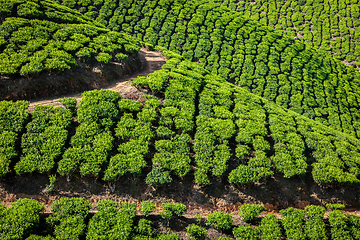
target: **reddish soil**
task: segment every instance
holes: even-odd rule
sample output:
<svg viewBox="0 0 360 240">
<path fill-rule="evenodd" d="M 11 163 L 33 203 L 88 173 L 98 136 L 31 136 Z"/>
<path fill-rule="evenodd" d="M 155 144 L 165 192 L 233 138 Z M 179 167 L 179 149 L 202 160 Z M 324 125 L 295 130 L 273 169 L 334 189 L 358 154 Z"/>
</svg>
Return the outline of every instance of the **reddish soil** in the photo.
<svg viewBox="0 0 360 240">
<path fill-rule="evenodd" d="M 3 178 L 0 184 L 0 198 L 4 204 L 8 205 L 20 198 L 32 198 L 44 203 L 47 211 L 50 211 L 50 206 L 53 201 L 64 197 L 86 197 L 94 206 L 100 199 L 110 199 L 119 202 L 140 202 L 144 200 L 153 200 L 158 203 L 172 201 L 184 203 L 193 215 L 197 213 L 205 214 L 219 210 L 230 212 L 237 212 L 237 207 L 245 203 L 263 203 L 269 212 L 277 213 L 281 209 L 289 207 L 303 208 L 311 204 L 325 206 L 326 203 L 342 203 L 347 206 L 347 210 L 358 214 L 359 204 L 359 187 L 334 188 L 326 189 L 321 188 L 311 180 L 303 181 L 299 178 L 284 179 L 280 176 L 275 176 L 264 181 L 245 188 L 237 188 L 228 184 L 220 179 L 212 179 L 213 184 L 206 187 L 198 188 L 193 183 L 193 172 L 182 179 L 174 177 L 174 181 L 155 190 L 145 184 L 145 178 L 150 169 L 150 159 L 149 165 L 140 177 L 129 176 L 123 176 L 116 184 L 115 192 L 111 192 L 106 182 L 101 180 L 102 176 L 97 179 L 89 177 L 82 177 L 76 174 L 72 176 L 71 181 L 67 182 L 65 177 L 58 177 L 53 193 L 48 194 L 43 191 L 48 183 L 48 176 L 34 173 L 18 176 L 14 173 L 10 173 Z"/>
</svg>

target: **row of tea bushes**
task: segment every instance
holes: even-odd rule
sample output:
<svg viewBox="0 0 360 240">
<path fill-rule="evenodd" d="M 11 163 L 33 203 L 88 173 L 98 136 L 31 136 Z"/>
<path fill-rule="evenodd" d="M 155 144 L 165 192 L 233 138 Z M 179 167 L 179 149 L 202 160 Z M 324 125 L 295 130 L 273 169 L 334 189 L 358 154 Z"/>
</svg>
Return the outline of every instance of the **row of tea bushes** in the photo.
<svg viewBox="0 0 360 240">
<path fill-rule="evenodd" d="M 206 239 L 208 230 L 214 228 L 227 237 L 221 237 L 216 239 L 221 240 L 234 238 L 238 240 L 253 239 L 340 239 L 360 239 L 360 217 L 338 209 L 330 210 L 335 204 L 328 204 L 329 216 L 329 225 L 324 222 L 325 207 L 310 205 L 303 210 L 291 208 L 280 210 L 281 215 L 269 214 L 260 215 L 265 209 L 263 205 L 249 204 L 244 204 L 238 208 L 241 221 L 241 225 L 233 225 L 233 214 L 220 211 L 213 212 L 207 215 L 205 219 L 197 217 L 197 224 L 190 224 L 191 221 L 183 216 L 187 211 L 186 205 L 179 203 L 163 202 L 158 209 L 161 219 L 153 217 L 153 213 L 157 208 L 153 201 L 142 201 L 140 205 L 140 215 L 137 211 L 137 204 L 125 202 L 120 203 L 110 200 L 101 200 L 96 203 L 96 209 L 95 213 L 90 214 L 91 204 L 85 198 L 64 198 L 54 201 L 51 206 L 52 212 L 44 221 L 40 221 L 40 215 L 45 209 L 43 204 L 31 199 L 22 198 L 16 201 L 9 207 L 0 204 L 0 239 L 22 239 L 33 240 L 44 239 L 48 240 L 57 239 L 141 239 L 180 240 L 179 234 L 171 233 L 172 226 L 176 226 L 181 217 L 182 231 L 186 231 L 187 239 Z M 168 232 L 163 233 L 154 227 L 160 225 L 167 226 Z"/>
</svg>

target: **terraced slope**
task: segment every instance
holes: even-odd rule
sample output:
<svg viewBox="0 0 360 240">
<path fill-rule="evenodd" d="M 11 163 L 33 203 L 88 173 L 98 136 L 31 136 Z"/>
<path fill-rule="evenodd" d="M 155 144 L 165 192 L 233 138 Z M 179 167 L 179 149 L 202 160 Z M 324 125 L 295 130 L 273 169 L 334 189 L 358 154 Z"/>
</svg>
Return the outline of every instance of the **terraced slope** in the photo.
<svg viewBox="0 0 360 240">
<path fill-rule="evenodd" d="M 242 14 L 265 25 L 272 26 L 276 29 L 284 31 L 291 37 L 298 38 L 315 47 L 329 53 L 337 59 L 346 61 L 348 63 L 360 65 L 360 39 L 359 0 L 353 0 L 349 1 L 343 0 L 336 1 L 330 0 L 322 0 L 308 1 L 304 0 L 286 1 L 277 1 L 273 0 L 247 1 L 230 0 L 228 1 L 218 1 L 232 9 L 242 13 Z"/>
<path fill-rule="evenodd" d="M 142 102 L 125 99 L 118 93 L 107 90 L 85 92 L 77 110 L 74 114 L 77 123 L 69 124 L 70 111 L 74 111 L 75 99 L 64 104 L 70 110 L 62 111 L 50 107 L 37 107 L 31 115 L 32 122 L 22 121 L 22 125 L 26 124 L 26 132 L 22 137 L 21 152 L 20 162 L 13 158 L 16 174 L 55 172 L 70 179 L 74 175 L 101 177 L 112 186 L 118 180 L 136 175 L 146 175 L 144 181 L 155 188 L 189 175 L 194 168 L 194 182 L 201 187 L 215 181 L 222 180 L 234 185 L 248 185 L 260 181 L 265 181 L 277 171 L 284 178 L 303 176 L 310 171 L 315 182 L 322 186 L 350 185 L 359 183 L 360 165 L 360 141 L 354 137 L 340 132 L 277 105 L 242 88 L 229 83 L 222 78 L 211 73 L 197 64 L 183 59 L 177 54 L 164 50 L 165 54 L 171 58 L 162 68 L 146 77 L 139 77 L 132 82 L 140 88 L 147 88 L 156 95 L 145 96 Z M 2 122 L 8 123 L 19 114 L 11 111 L 16 103 L 3 102 Z M 11 159 L 6 159 L 3 174 L 13 170 L 8 168 Z M 68 146 L 64 141 L 69 132 L 73 132 Z M 10 146 L 19 137 L 8 138 Z M 69 126 L 76 125 L 76 129 L 68 130 Z M 160 102 L 157 97 L 163 98 Z"/>
<path fill-rule="evenodd" d="M 314 0 L 278 1 L 273 0 L 269 1 L 259 0 L 260 1 L 214 0 L 218 3 L 231 9 L 242 13 L 246 18 L 250 18 L 264 25 L 271 26 L 278 30 L 282 30 L 288 35 L 293 38 L 298 38 L 315 47 L 333 55 L 336 59 L 345 60 L 350 63 L 360 65 L 360 35 L 359 4 L 358 0 L 344 1 Z M 117 1 L 106 1 L 102 2 L 69 0 L 58 0 L 64 5 L 77 8 L 81 12 L 103 24 L 115 29 L 119 29 L 117 25 L 122 23 L 129 24 L 124 27 L 135 27 L 135 31 L 140 29 L 134 26 L 133 21 L 127 21 L 126 17 L 129 13 L 124 9 L 130 9 L 134 16 L 142 15 L 135 11 L 140 10 L 147 14 L 147 7 L 155 8 L 160 6 L 159 10 L 163 13 L 154 13 L 157 15 L 166 15 L 161 10 L 164 5 L 173 5 L 172 1 L 157 1 L 149 3 L 145 1 L 126 1 L 117 3 Z M 124 5 L 124 8 L 118 8 L 118 5 Z M 184 1 L 173 1 L 182 4 Z M 142 24 L 148 22 L 145 19 Z"/>
<path fill-rule="evenodd" d="M 28 119 L 24 109 L 28 102 L 21 102 L 21 109 L 14 111 L 18 103 L 1 102 L 3 144 L 4 148 L 1 152 L 0 173 L 4 175 L 14 170 L 18 174 L 55 172 L 70 179 L 75 174 L 82 176 L 94 176 L 112 184 L 123 177 L 144 174 L 146 184 L 157 187 L 188 175 L 194 169 L 194 182 L 201 186 L 211 184 L 211 179 L 225 180 L 234 185 L 245 185 L 265 180 L 278 172 L 285 178 L 304 175 L 310 171 L 315 182 L 323 186 L 358 184 L 360 171 L 359 113 L 359 87 L 360 73 L 353 68 L 318 52 L 307 45 L 294 40 L 282 33 L 243 17 L 240 13 L 208 1 L 143 1 L 125 2 L 118 6 L 110 0 L 93 4 L 99 11 L 98 22 L 119 31 L 124 31 L 140 37 L 147 43 L 166 47 L 160 48 L 170 59 L 162 68 L 148 76 L 135 79 L 132 84 L 151 91 L 153 95 L 145 96 L 142 102 L 125 99 L 118 93 L 106 90 L 85 92 L 77 110 L 75 99 L 67 99 L 63 104 L 69 109 L 65 111 L 50 107 L 37 107 Z M 5 19 L 0 28 L 3 39 L 1 58 L 4 75 L 35 74 L 45 71 L 61 71 L 81 61 L 90 61 L 94 58 L 105 63 L 114 57 L 120 60 L 138 51 L 137 41 L 127 35 L 95 26 L 90 20 L 69 9 L 48 1 L 19 1 L 1 4 L 3 16 L 14 16 Z M 54 22 L 50 9 L 58 7 L 55 14 L 68 11 L 62 19 L 76 24 Z M 19 121 L 19 131 L 13 130 L 11 124 L 14 119 Z M 38 66 L 36 71 L 28 73 L 24 70 Z M 71 111 L 77 121 L 71 124 Z M 21 139 L 21 146 L 14 146 Z M 238 86 L 228 82 L 235 81 Z M 144 172 L 147 167 L 152 170 Z"/>
<path fill-rule="evenodd" d="M 207 70 L 241 86 L 260 96 L 323 124 L 357 137 L 360 137 L 359 112 L 359 85 L 360 74 L 357 69 L 346 65 L 328 55 L 317 51 L 307 44 L 293 39 L 281 31 L 262 25 L 258 22 L 245 17 L 240 13 L 208 1 L 175 1 L 139 0 L 120 2 L 111 0 L 101 3 L 89 2 L 80 8 L 97 21 L 116 31 L 123 31 L 131 34 L 150 44 L 159 45 L 181 54 L 187 59 L 197 62 Z M 74 8 L 81 6 L 74 1 Z"/>
<path fill-rule="evenodd" d="M 33 77 L 44 72 L 57 73 L 79 65 L 86 65 L 87 63 L 97 61 L 103 63 L 107 63 L 111 61 L 123 62 L 130 56 L 136 55 L 139 49 L 139 42 L 133 38 L 126 34 L 111 31 L 101 25 L 77 12 L 77 11 L 58 4 L 52 1 L 35 1 L 16 0 L 8 1 L 2 0 L 0 3 L 0 17 L 1 21 L 0 32 L 0 73 L 3 79 L 12 78 L 20 76 Z"/>
<path fill-rule="evenodd" d="M 195 130 L 193 150 L 195 154 L 194 161 L 196 166 L 195 177 L 195 182 L 201 185 L 209 184 L 209 176 L 221 178 L 227 170 L 229 162 L 236 163 L 228 176 L 229 183 L 235 184 L 248 184 L 273 175 L 275 171 L 282 173 L 283 177 L 288 178 L 298 175 L 304 175 L 307 171 L 311 171 L 315 182 L 325 185 L 331 185 L 335 183 L 359 183 L 359 152 L 360 142 L 355 138 L 332 129 L 292 111 L 279 106 L 244 89 L 227 82 L 219 76 L 212 75 L 207 71 L 196 64 L 172 58 L 163 66 L 163 70 L 150 75 L 146 78 L 135 79 L 133 83 L 150 88 L 154 91 L 164 91 L 166 97 L 164 108 L 160 109 L 159 131 L 169 140 L 154 141 L 157 151 L 153 159 L 153 169 L 148 175 L 148 183 L 159 183 L 155 178 L 166 179 L 167 174 L 183 176 L 189 172 L 192 161 L 187 157 L 190 153 L 186 146 L 190 141 L 188 134 Z"/>
</svg>

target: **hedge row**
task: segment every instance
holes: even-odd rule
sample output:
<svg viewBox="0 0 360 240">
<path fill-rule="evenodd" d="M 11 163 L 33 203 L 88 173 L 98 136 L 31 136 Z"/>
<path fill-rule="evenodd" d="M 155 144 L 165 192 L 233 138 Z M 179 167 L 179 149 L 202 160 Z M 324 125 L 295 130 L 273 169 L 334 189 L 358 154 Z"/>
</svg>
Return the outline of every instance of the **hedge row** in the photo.
<svg viewBox="0 0 360 240">
<path fill-rule="evenodd" d="M 176 226 L 176 231 L 179 231 L 177 219 L 187 212 L 186 205 L 179 203 L 162 203 L 160 214 L 162 220 L 158 219 L 156 225 L 150 219 L 150 213 L 156 209 L 156 205 L 145 215 L 137 215 L 137 204 L 124 202 L 120 204 L 110 200 L 99 200 L 96 205 L 96 213 L 91 216 L 89 212 L 91 205 L 85 198 L 64 198 L 54 201 L 51 206 L 52 212 L 44 221 L 40 221 L 40 213 L 44 211 L 44 205 L 32 199 L 23 198 L 16 201 L 9 207 L 0 204 L 0 239 L 23 239 L 32 240 L 45 239 L 49 240 L 56 239 L 141 239 L 180 240 L 179 234 L 171 233 L 172 226 Z M 324 221 L 325 207 L 310 205 L 303 210 L 290 208 L 281 210 L 281 217 L 273 214 L 268 214 L 259 218 L 260 212 L 266 209 L 261 205 L 245 204 L 239 207 L 239 213 L 243 222 L 239 225 L 233 225 L 233 215 L 222 211 L 214 212 L 207 215 L 205 222 L 201 219 L 195 224 L 190 224 L 182 218 L 181 225 L 186 234 L 188 239 L 206 239 L 208 231 L 203 224 L 207 225 L 207 228 L 216 228 L 228 237 L 216 238 L 220 240 L 229 239 L 233 237 L 238 240 L 261 239 L 313 239 L 359 239 L 360 217 L 340 210 L 329 210 L 329 223 L 327 227 Z M 167 226 L 167 234 L 154 227 L 160 225 Z M 151 202 L 143 201 L 140 206 L 144 206 Z M 256 209 L 255 213 L 247 210 L 251 209 Z M 173 224 L 169 228 L 170 220 Z M 251 220 L 245 222 L 244 219 Z"/>
<path fill-rule="evenodd" d="M 150 142 L 154 137 L 154 131 L 152 123 L 157 119 L 157 108 L 160 104 L 159 100 L 153 99 L 147 100 L 144 106 L 139 102 L 127 99 L 122 99 L 119 103 L 119 107 L 123 114 L 117 124 L 115 131 L 115 135 L 121 142 L 118 147 L 118 153 L 110 159 L 109 165 L 105 172 L 104 180 L 110 181 L 115 181 L 125 174 L 140 174 L 142 170 L 147 164 L 144 157 L 149 154 L 149 146 Z"/>
<path fill-rule="evenodd" d="M 114 138 L 110 130 L 115 123 L 115 118 L 118 116 L 119 112 L 117 105 L 118 101 L 121 99 L 121 95 L 113 91 L 105 90 L 94 90 L 92 91 L 84 92 L 77 111 L 77 119 L 80 124 L 76 129 L 75 135 L 71 138 L 70 143 L 71 147 L 66 150 L 58 164 L 57 172 L 61 175 L 66 175 L 69 179 L 72 173 L 76 171 L 80 172 L 82 176 L 89 175 L 97 176 L 100 172 L 103 166 L 108 160 L 109 154 L 113 147 Z"/>
<path fill-rule="evenodd" d="M 0 177 L 4 176 L 10 169 L 9 168 L 11 162 L 18 154 L 15 148 L 25 127 L 25 123 L 28 121 L 29 115 L 26 111 L 29 105 L 29 102 L 25 101 L 10 102 L 6 101 L 1 101 L 0 104 Z"/>
<path fill-rule="evenodd" d="M 52 106 L 41 106 L 37 105 L 31 115 L 32 119 L 33 120 L 26 125 L 26 133 L 22 135 L 21 145 L 22 151 L 22 155 L 19 162 L 15 166 L 16 174 L 36 172 L 35 171 L 42 173 L 48 172 L 55 167 L 55 163 L 62 154 L 68 136 L 68 132 L 71 123 L 72 113 L 67 109 L 61 107 L 55 108 Z"/>
<path fill-rule="evenodd" d="M 225 84 L 221 85 L 216 77 L 205 77 L 204 86 L 199 96 L 199 114 L 196 120 L 197 129 L 196 127 L 194 150 L 196 154 L 195 157 L 195 161 L 197 168 L 195 175 L 195 183 L 205 185 L 210 183 L 207 175 L 211 170 L 211 175 L 218 177 L 222 177 L 227 169 L 227 163 L 231 156 L 231 149 L 229 146 L 229 142 L 236 132 L 233 120 L 235 115 L 232 113 L 233 105 L 233 86 Z"/>
</svg>

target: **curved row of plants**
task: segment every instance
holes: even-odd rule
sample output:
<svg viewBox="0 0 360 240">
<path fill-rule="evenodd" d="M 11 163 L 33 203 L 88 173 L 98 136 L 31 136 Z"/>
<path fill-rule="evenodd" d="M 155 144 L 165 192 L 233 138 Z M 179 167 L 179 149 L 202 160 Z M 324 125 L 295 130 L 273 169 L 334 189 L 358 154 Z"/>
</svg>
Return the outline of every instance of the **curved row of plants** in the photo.
<svg viewBox="0 0 360 240">
<path fill-rule="evenodd" d="M 248 89 L 252 92 L 285 107 L 333 128 L 358 137 L 360 127 L 359 122 L 359 85 L 360 74 L 357 68 L 343 64 L 329 55 L 316 50 L 306 43 L 296 40 L 282 32 L 262 24 L 222 5 L 208 0 L 196 1 L 170 0 L 144 0 L 122 1 L 118 2 L 114 0 L 79 3 L 75 0 L 70 2 L 73 7 L 80 9 L 89 17 L 113 30 L 129 33 L 149 44 L 161 46 L 180 54 L 187 59 L 196 62 L 212 73 L 217 74 L 231 82 Z"/>
<path fill-rule="evenodd" d="M 139 41 L 127 34 L 111 31 L 103 26 L 77 12 L 68 8 L 51 1 L 41 1 L 37 0 L 31 1 L 20 0 L 4 1 L 0 2 L 0 17 L 1 21 L 0 32 L 0 75 L 8 77 L 16 77 L 20 76 L 33 77 L 43 72 L 58 73 L 72 68 L 79 65 L 88 65 L 89 63 L 98 62 L 103 64 L 112 61 L 123 63 L 129 56 L 134 57 L 139 50 Z"/>
<path fill-rule="evenodd" d="M 207 229 L 216 228 L 222 236 L 216 239 L 221 240 L 226 240 L 234 238 L 238 240 L 247 239 L 289 239 L 360 239 L 360 217 L 341 210 L 344 206 L 340 204 L 328 204 L 328 224 L 324 220 L 325 207 L 310 205 L 303 210 L 291 208 L 280 210 L 281 220 L 274 214 L 268 214 L 259 218 L 260 213 L 265 210 L 263 205 L 244 204 L 238 208 L 241 221 L 240 225 L 233 225 L 233 215 L 220 211 L 209 213 L 204 220 L 200 215 L 196 215 L 196 221 L 182 217 L 187 211 L 186 206 L 180 203 L 161 203 L 160 218 L 156 218 L 153 213 L 157 208 L 156 204 L 151 201 L 142 201 L 139 207 L 140 216 L 138 213 L 137 204 L 124 202 L 120 204 L 110 200 L 101 200 L 97 202 L 95 214 L 89 214 L 92 205 L 83 198 L 63 198 L 52 203 L 52 213 L 44 219 L 40 218 L 40 213 L 44 211 L 44 205 L 35 200 L 23 198 L 16 201 L 9 207 L 0 204 L 0 239 L 18 239 L 37 240 L 44 239 L 48 240 L 57 239 L 143 239 L 175 240 L 180 239 L 179 235 L 171 232 L 174 226 L 178 229 L 179 218 L 182 218 L 182 231 L 186 231 L 187 239 L 203 240 L 207 238 Z M 159 225 L 166 229 L 160 231 Z"/>
<path fill-rule="evenodd" d="M 304 175 L 310 171 L 315 182 L 324 186 L 360 183 L 360 143 L 358 139 L 332 129 L 289 110 L 283 108 L 242 88 L 237 87 L 190 61 L 181 60 L 181 56 L 165 51 L 170 58 L 161 70 L 155 72 L 146 77 L 138 77 L 132 83 L 139 88 L 146 88 L 155 95 L 144 95 L 144 102 L 122 99 L 120 94 L 109 90 L 95 90 L 83 93 L 83 98 L 76 110 L 76 99 L 66 98 L 61 101 L 67 109 L 57 108 L 50 106 L 36 106 L 32 115 L 26 112 L 28 103 L 24 101 L 12 102 L 3 101 L 0 108 L 1 150 L 1 177 L 13 169 L 8 167 L 12 164 L 17 175 L 34 172 L 47 173 L 56 172 L 67 177 L 69 181 L 74 173 L 78 173 L 82 176 L 95 176 L 109 182 L 111 186 L 122 177 L 136 176 L 146 174 L 146 183 L 155 187 L 172 182 L 174 176 L 185 177 L 194 168 L 195 184 L 202 185 L 212 184 L 210 179 L 224 180 L 236 185 L 244 185 L 259 181 L 264 181 L 276 171 L 286 178 Z M 76 126 L 74 136 L 69 136 L 70 126 Z M 150 172 L 143 170 L 147 166 L 151 168 Z M 70 121 L 73 115 L 77 121 Z"/>
<path fill-rule="evenodd" d="M 360 65 L 360 37 L 359 4 L 358 0 L 344 1 L 346 0 L 335 1 L 323 0 L 325 1 L 301 0 L 282 2 L 273 0 L 269 1 L 243 1 L 233 0 L 217 1 L 216 2 L 231 9 L 239 12 L 247 18 L 257 21 L 266 26 L 271 26 L 278 30 L 284 31 L 289 36 L 293 38 L 298 38 L 311 45 L 324 51 L 329 53 L 337 59 L 345 60 Z M 141 32 L 144 24 L 156 29 L 161 27 L 157 26 L 148 16 L 163 19 L 167 14 L 164 10 L 174 4 L 184 4 L 184 1 L 132 1 L 120 2 L 119 7 L 117 1 L 101 1 L 61 0 L 60 3 L 71 8 L 75 8 L 85 15 L 115 30 L 124 29 L 127 31 Z M 165 23 L 169 29 L 174 23 L 165 19 Z M 136 26 L 136 20 L 140 20 L 142 26 Z M 156 10 L 153 14 L 150 10 Z M 122 27 L 118 26 L 123 23 Z"/>
<path fill-rule="evenodd" d="M 244 14 L 244 15 L 265 25 L 272 26 L 277 30 L 281 30 L 291 37 L 298 38 L 311 45 L 324 51 L 329 53 L 337 59 L 344 60 L 360 65 L 360 39 L 359 0 L 353 0 L 349 1 L 343 0 L 336 1 L 332 0 L 300 0 L 281 2 L 273 0 L 267 1 L 262 0 L 253 2 L 247 1 L 230 0 L 228 1 L 217 1 L 228 7 Z"/>
</svg>

